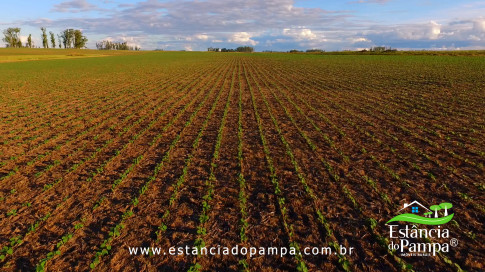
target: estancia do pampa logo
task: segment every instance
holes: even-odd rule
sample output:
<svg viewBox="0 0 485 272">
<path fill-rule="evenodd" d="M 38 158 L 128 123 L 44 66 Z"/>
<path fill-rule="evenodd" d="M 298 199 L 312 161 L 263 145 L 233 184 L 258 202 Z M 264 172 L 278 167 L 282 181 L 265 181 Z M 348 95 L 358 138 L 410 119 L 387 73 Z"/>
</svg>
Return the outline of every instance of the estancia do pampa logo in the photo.
<svg viewBox="0 0 485 272">
<path fill-rule="evenodd" d="M 401 209 L 397 211 L 397 215 L 393 217 L 386 223 L 389 227 L 389 236 L 391 240 L 389 244 L 389 249 L 397 252 L 402 256 L 434 256 L 439 252 L 449 252 L 450 246 L 454 247 L 458 245 L 458 240 L 454 238 L 450 238 L 450 233 L 448 229 L 443 226 L 452 220 L 455 214 L 452 211 L 453 205 L 447 202 L 427 207 L 417 201 L 409 203 L 405 203 Z"/>
<path fill-rule="evenodd" d="M 449 214 L 447 210 L 453 207 L 451 203 L 442 203 L 438 205 L 433 205 L 428 208 L 416 201 L 409 204 L 405 203 L 403 208 L 399 212 L 411 209 L 411 213 L 406 213 L 400 214 L 390 219 L 387 223 L 400 221 L 405 222 L 421 224 L 430 225 L 441 225 L 449 222 L 453 217 L 454 213 Z M 439 218 L 438 211 L 440 210 L 444 210 L 444 216 Z M 425 216 L 420 216 L 420 211 L 426 211 L 422 214 Z"/>
</svg>

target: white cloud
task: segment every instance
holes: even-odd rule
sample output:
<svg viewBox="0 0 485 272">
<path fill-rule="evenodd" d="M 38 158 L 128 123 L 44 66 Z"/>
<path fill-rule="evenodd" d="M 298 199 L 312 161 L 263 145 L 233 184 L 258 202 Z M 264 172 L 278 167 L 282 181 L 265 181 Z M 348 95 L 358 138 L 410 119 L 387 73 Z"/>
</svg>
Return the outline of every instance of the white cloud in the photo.
<svg viewBox="0 0 485 272">
<path fill-rule="evenodd" d="M 428 38 L 431 39 L 438 39 L 440 35 L 441 31 L 441 25 L 435 22 L 436 21 L 431 21 L 430 23 L 430 27 L 428 35 L 429 35 Z"/>
<path fill-rule="evenodd" d="M 234 33 L 228 40 L 228 42 L 240 44 L 245 45 L 250 45 L 254 46 L 259 43 L 258 42 L 251 39 L 251 35 L 249 33 L 245 32 L 236 32 L 238 33 Z"/>
<path fill-rule="evenodd" d="M 205 41 L 209 39 L 209 36 L 205 34 L 198 34 L 194 36 L 197 40 L 201 40 Z"/>
<path fill-rule="evenodd" d="M 28 36 L 22 35 L 21 35 L 19 37 L 22 44 L 23 47 L 27 42 L 28 38 Z"/>
<path fill-rule="evenodd" d="M 91 4 L 85 0 L 73 0 L 71 1 L 67 1 L 59 3 L 61 4 L 54 5 L 52 11 L 57 12 L 82 12 L 94 10 L 98 9 L 96 5 Z"/>
<path fill-rule="evenodd" d="M 404 25 L 397 27 L 395 31 L 398 36 L 403 39 L 408 40 L 415 40 L 428 39 L 432 40 L 440 38 L 441 30 L 441 25 L 433 21 L 428 22 L 430 23 L 422 24 L 408 25 Z"/>
<path fill-rule="evenodd" d="M 470 35 L 468 38 L 468 40 L 475 41 L 480 41 L 481 39 L 481 38 L 475 35 Z"/>
<path fill-rule="evenodd" d="M 358 38 L 351 38 L 351 42 L 354 43 L 368 42 L 372 42 L 371 41 L 365 38 L 361 37 L 356 37 Z"/>
<path fill-rule="evenodd" d="M 192 35 L 184 37 L 185 38 L 180 38 L 180 40 L 193 41 L 207 41 L 209 38 L 209 36 L 205 34 L 195 34 L 197 35 Z"/>
<path fill-rule="evenodd" d="M 319 39 L 323 39 L 323 34 L 319 36 L 316 35 L 318 34 L 313 33 L 311 29 L 306 28 L 302 28 L 292 29 L 286 28 L 284 29 L 283 30 L 283 35 L 294 38 L 297 41 L 314 40 Z"/>
<path fill-rule="evenodd" d="M 311 40 L 316 39 L 317 37 L 317 35 L 313 33 L 312 32 L 310 29 L 302 29 L 299 36 L 304 39 Z"/>
<path fill-rule="evenodd" d="M 147 0 L 129 6 L 125 6 L 112 10 L 105 18 L 84 18 L 58 19 L 55 23 L 62 23 L 67 22 L 83 24 L 92 31 L 105 34 L 109 32 L 120 31 L 126 32 L 131 31 L 141 31 L 151 34 L 181 35 L 185 36 L 200 33 L 226 33 L 245 32 L 252 33 L 285 27 L 290 28 L 303 25 L 325 25 L 326 27 L 335 26 L 334 23 L 340 23 L 348 16 L 348 11 L 343 12 L 327 11 L 320 8 L 312 8 L 294 7 L 294 0 L 253 0 L 247 1 L 227 0 L 222 2 L 216 0 L 194 1 L 177 1 L 171 0 L 167 1 Z M 96 7 L 85 0 L 72 0 L 54 6 L 54 10 L 61 11 L 81 11 Z"/>
<path fill-rule="evenodd" d="M 384 45 L 402 48 L 433 49 L 445 48 L 448 50 L 452 48 L 472 48 L 485 49 L 485 46 L 482 41 L 485 40 L 485 29 L 482 28 L 484 19 L 480 18 L 479 19 L 455 20 L 441 22 L 431 21 L 426 23 L 414 24 L 405 24 L 394 26 L 376 26 L 371 30 L 365 31 L 364 37 L 373 41 L 378 45 Z"/>
<path fill-rule="evenodd" d="M 473 22 L 473 30 L 477 32 L 485 32 L 485 19 L 478 19 Z"/>
</svg>

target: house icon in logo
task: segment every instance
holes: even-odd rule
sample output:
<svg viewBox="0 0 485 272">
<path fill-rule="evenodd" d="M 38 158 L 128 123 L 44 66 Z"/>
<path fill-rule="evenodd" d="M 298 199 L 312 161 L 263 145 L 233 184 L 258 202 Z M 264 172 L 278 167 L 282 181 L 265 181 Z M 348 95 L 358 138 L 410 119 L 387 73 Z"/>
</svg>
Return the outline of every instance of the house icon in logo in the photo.
<svg viewBox="0 0 485 272">
<path fill-rule="evenodd" d="M 417 201 L 416 200 L 412 202 L 408 204 L 409 203 L 404 203 L 403 208 L 398 211 L 398 213 L 401 213 L 406 212 L 419 215 L 420 213 L 422 214 L 426 214 L 426 215 L 432 211 L 430 210 L 423 205 Z"/>
</svg>

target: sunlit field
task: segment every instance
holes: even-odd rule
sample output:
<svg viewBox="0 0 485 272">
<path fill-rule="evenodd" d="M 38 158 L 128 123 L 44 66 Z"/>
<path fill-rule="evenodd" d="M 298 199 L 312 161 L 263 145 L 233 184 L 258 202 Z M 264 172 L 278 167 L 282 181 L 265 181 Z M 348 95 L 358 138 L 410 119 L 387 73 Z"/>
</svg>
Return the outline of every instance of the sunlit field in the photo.
<svg viewBox="0 0 485 272">
<path fill-rule="evenodd" d="M 479 271 L 485 269 L 484 235 L 485 87 L 485 59 L 467 54 L 427 53 L 417 54 L 313 54 L 182 52 L 122 52 L 102 50 L 64 50 L 0 49 L 0 74 L 0 266 L 2 271 L 140 271 L 187 271 L 263 271 L 267 270 L 354 271 Z M 389 249 L 389 227 L 385 224 L 409 199 L 427 203 L 452 202 L 455 216 L 446 226 L 459 243 L 457 247 L 430 257 L 405 257 Z M 241 255 L 130 255 L 128 247 L 200 247 L 217 245 L 247 247 L 292 247 L 301 252 L 306 247 L 330 247 L 334 253 L 326 256 L 298 255 L 252 257 Z M 339 254 L 341 246 L 355 248 L 352 254 Z M 433 238 L 417 238 L 421 242 L 442 242 Z"/>
</svg>

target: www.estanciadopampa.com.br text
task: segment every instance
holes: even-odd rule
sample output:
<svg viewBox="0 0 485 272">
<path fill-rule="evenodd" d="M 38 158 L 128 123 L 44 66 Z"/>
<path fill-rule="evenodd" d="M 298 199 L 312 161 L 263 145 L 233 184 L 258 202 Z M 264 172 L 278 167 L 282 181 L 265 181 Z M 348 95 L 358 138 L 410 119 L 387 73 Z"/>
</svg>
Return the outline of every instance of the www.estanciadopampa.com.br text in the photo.
<svg viewBox="0 0 485 272">
<path fill-rule="evenodd" d="M 210 255 L 214 256 L 219 255 L 249 256 L 249 257 L 258 256 L 278 256 L 282 257 L 286 256 L 303 255 L 312 255 L 316 256 L 321 255 L 332 255 L 330 254 L 338 255 L 352 255 L 353 253 L 354 247 L 348 247 L 341 245 L 336 249 L 332 251 L 332 247 L 304 247 L 299 250 L 294 247 L 242 247 L 237 245 L 232 247 L 222 246 L 215 246 L 198 248 L 189 246 L 182 247 L 182 246 L 175 247 L 175 246 L 166 249 L 159 247 L 128 247 L 129 255 L 145 255 L 149 256 L 160 255 L 170 256 L 187 255 Z"/>
</svg>

